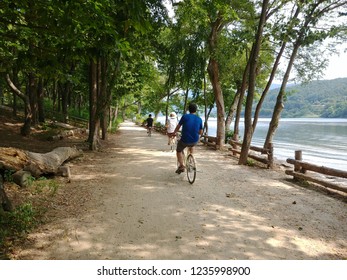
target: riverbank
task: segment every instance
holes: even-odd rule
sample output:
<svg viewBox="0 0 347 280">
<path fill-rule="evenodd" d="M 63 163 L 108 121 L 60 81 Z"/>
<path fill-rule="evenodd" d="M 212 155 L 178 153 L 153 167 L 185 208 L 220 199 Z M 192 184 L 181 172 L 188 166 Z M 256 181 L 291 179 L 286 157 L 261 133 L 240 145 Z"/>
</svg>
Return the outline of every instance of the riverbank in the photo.
<svg viewBox="0 0 347 280">
<path fill-rule="evenodd" d="M 202 146 L 197 147 L 196 154 L 198 165 L 197 179 L 193 186 L 188 183 L 184 174 L 178 175 L 174 172 L 176 162 L 174 153 L 170 152 L 166 142 L 166 136 L 156 133 L 148 137 L 145 130 L 130 123 L 123 123 L 119 133 L 110 137 L 109 144 L 103 151 L 97 153 L 86 152 L 84 158 L 70 164 L 72 174 L 71 183 L 60 189 L 60 194 L 69 197 L 69 193 L 74 193 L 66 203 L 72 206 L 78 198 L 78 209 L 62 205 L 48 210 L 47 216 L 48 222 L 29 235 L 27 241 L 14 249 L 11 259 L 65 259 L 69 260 L 104 259 L 298 259 L 347 259 L 347 242 L 346 233 L 347 207 L 345 202 L 314 190 L 295 185 L 288 181 L 283 172 L 237 165 L 235 160 L 221 152 L 212 151 Z M 80 197 L 74 194 L 80 192 Z"/>
<path fill-rule="evenodd" d="M 294 158 L 295 151 L 299 150 L 303 151 L 303 159 L 313 164 L 322 165 L 340 170 L 347 171 L 347 119 L 311 118 L 281 118 L 279 126 L 274 138 L 274 154 L 277 159 L 284 162 L 288 158 Z M 261 147 L 264 143 L 271 118 L 260 118 L 253 136 L 252 145 Z M 215 136 L 217 127 L 216 118 L 210 118 L 208 122 L 209 128 L 208 136 Z M 244 129 L 243 127 L 244 123 L 243 119 L 240 120 L 240 136 L 242 139 Z M 164 123 L 165 117 L 160 117 L 157 121 Z"/>
</svg>

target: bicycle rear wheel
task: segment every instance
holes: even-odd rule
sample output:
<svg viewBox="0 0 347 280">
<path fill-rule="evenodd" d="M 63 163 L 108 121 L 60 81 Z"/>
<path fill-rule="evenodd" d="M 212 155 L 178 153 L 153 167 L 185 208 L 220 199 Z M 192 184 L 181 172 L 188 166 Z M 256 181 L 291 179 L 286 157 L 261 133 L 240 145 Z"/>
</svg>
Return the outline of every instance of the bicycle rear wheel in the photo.
<svg viewBox="0 0 347 280">
<path fill-rule="evenodd" d="M 171 148 L 171 152 L 173 152 L 176 148 L 176 137 L 170 139 Z"/>
<path fill-rule="evenodd" d="M 188 180 L 190 184 L 193 184 L 196 178 L 196 164 L 194 156 L 191 154 L 190 153 L 187 157 L 186 165 L 187 175 Z"/>
</svg>

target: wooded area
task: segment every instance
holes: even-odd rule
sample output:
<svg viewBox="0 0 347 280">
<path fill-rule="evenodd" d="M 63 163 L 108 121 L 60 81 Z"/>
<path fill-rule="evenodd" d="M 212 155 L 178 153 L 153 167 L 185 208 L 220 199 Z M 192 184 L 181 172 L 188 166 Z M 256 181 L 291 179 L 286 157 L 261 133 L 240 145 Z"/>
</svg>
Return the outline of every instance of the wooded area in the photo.
<svg viewBox="0 0 347 280">
<path fill-rule="evenodd" d="M 335 50 L 334 46 L 346 40 L 345 18 L 347 0 L 317 0 L 304 2 L 292 1 L 272 1 L 224 0 L 210 1 L 194 0 L 176 1 L 138 0 L 129 2 L 91 0 L 83 3 L 73 1 L 19 2 L 4 0 L 1 5 L 0 35 L 3 39 L 0 43 L 1 69 L 4 77 L 0 82 L 0 103 L 12 106 L 15 116 L 21 109 L 25 114 L 21 134 L 30 135 L 30 128 L 44 122 L 48 112 L 62 122 L 68 122 L 70 117 L 83 118 L 88 121 L 89 132 L 88 137 L 89 148 L 94 150 L 100 148 L 100 139 L 106 139 L 109 131 L 123 118 L 139 119 L 150 112 L 156 115 L 173 111 L 181 114 L 185 112 L 189 102 L 196 102 L 207 120 L 213 107 L 217 109 L 217 147 L 223 147 L 227 131 L 234 130 L 234 141 L 243 138 L 239 164 L 245 164 L 251 141 L 263 103 L 275 78 L 282 81 L 274 105 L 270 112 L 272 118 L 264 146 L 271 142 L 277 128 L 288 94 L 289 77 L 293 76 L 302 81 L 308 81 L 319 77 L 327 64 L 329 54 Z M 241 113 L 245 115 L 245 130 L 243 136 L 239 135 L 239 125 Z M 329 48 L 323 45 L 326 39 L 330 39 Z M 285 66 L 280 71 L 279 64 Z"/>
<path fill-rule="evenodd" d="M 43 131 L 53 123 L 67 126 L 78 122 L 80 127 L 49 136 L 50 143 L 62 141 L 76 133 L 84 133 L 89 150 L 98 151 L 108 136 L 124 120 L 128 119 L 141 123 L 150 112 L 156 119 L 161 113 L 167 117 L 171 111 L 181 115 L 186 113 L 189 102 L 197 103 L 199 109 L 198 114 L 205 117 L 204 132 L 208 135 L 208 120 L 214 109 L 217 119 L 217 132 L 213 146 L 222 150 L 230 135 L 240 144 L 238 164 L 246 165 L 250 156 L 271 166 L 272 162 L 269 150 L 287 101 L 291 98 L 289 86 L 293 78 L 298 82 L 305 82 L 320 78 L 327 65 L 330 55 L 336 52 L 336 46 L 347 41 L 347 0 L 310 0 L 306 1 L 288 0 L 141 0 L 125 1 L 103 0 L 67 1 L 56 0 L 36 1 L 0 0 L 0 111 L 10 106 L 12 117 L 21 122 L 18 132 L 23 143 L 30 143 L 33 131 Z M 48 152 L 39 153 L 29 150 L 25 146 L 5 147 L 0 142 L 0 202 L 3 210 L 11 211 L 13 207 L 4 186 L 9 180 L 24 188 L 32 178 L 51 175 L 71 176 L 66 162 L 80 156 L 82 152 L 73 146 L 55 148 Z M 20 235 L 33 226 L 35 214 L 30 204 L 22 208 L 25 227 L 10 231 L 11 219 L 21 215 L 1 211 L 1 232 L 8 236 L 15 232 Z M 265 158 L 250 153 L 252 138 L 262 111 L 272 118 L 262 147 L 257 147 L 257 151 L 269 153 Z M 329 103 L 329 116 L 344 116 L 346 103 L 344 99 L 339 105 Z M 281 81 L 270 106 L 264 109 L 263 105 L 274 80 Z M 244 134 L 240 135 L 240 118 L 244 116 Z M 323 105 L 316 100 L 312 100 L 314 104 Z M 4 242 L 0 233 L 0 246 Z"/>
<path fill-rule="evenodd" d="M 285 108 L 282 115 L 283 118 L 300 118 L 307 117 L 314 118 L 318 117 L 323 118 L 347 118 L 347 78 L 340 78 L 338 79 L 330 80 L 312 81 L 307 84 L 299 85 L 291 85 L 288 89 L 288 94 L 289 96 L 286 101 Z M 261 112 L 261 117 L 271 117 L 272 109 L 276 101 L 277 89 L 272 89 L 263 104 L 263 109 Z"/>
</svg>

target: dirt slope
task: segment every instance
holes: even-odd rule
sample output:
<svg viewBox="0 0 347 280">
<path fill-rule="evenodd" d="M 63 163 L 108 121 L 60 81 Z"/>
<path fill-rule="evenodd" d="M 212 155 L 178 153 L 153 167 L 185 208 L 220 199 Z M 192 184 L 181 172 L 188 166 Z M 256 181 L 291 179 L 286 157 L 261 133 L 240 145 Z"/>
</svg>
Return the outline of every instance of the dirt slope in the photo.
<svg viewBox="0 0 347 280">
<path fill-rule="evenodd" d="M 49 210 L 50 221 L 31 234 L 26 243 L 14 250 L 12 258 L 17 259 L 195 259 L 347 259 L 347 206 L 344 201 L 314 190 L 301 187 L 291 183 L 283 172 L 240 166 L 224 153 L 213 151 L 200 146 L 195 150 L 199 172 L 194 186 L 189 184 L 184 174 L 179 175 L 175 174 L 176 156 L 169 151 L 165 136 L 155 133 L 148 138 L 145 130 L 127 122 L 122 125 L 118 134 L 111 136 L 112 144 L 99 153 L 86 153 L 83 159 L 71 163 L 72 182 L 62 189 L 65 199 L 63 203 Z"/>
</svg>

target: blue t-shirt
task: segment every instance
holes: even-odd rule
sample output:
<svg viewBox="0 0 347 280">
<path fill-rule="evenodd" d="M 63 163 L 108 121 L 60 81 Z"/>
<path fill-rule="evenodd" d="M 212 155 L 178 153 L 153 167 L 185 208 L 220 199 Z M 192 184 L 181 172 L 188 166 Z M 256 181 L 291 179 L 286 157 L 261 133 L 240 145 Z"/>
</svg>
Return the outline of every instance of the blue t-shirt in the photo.
<svg viewBox="0 0 347 280">
<path fill-rule="evenodd" d="M 188 144 L 192 144 L 198 142 L 199 140 L 199 132 L 202 128 L 203 130 L 202 123 L 202 119 L 196 115 L 194 114 L 187 114 L 183 115 L 179 122 L 180 125 L 182 125 L 182 135 L 181 139 L 184 143 Z"/>
</svg>

